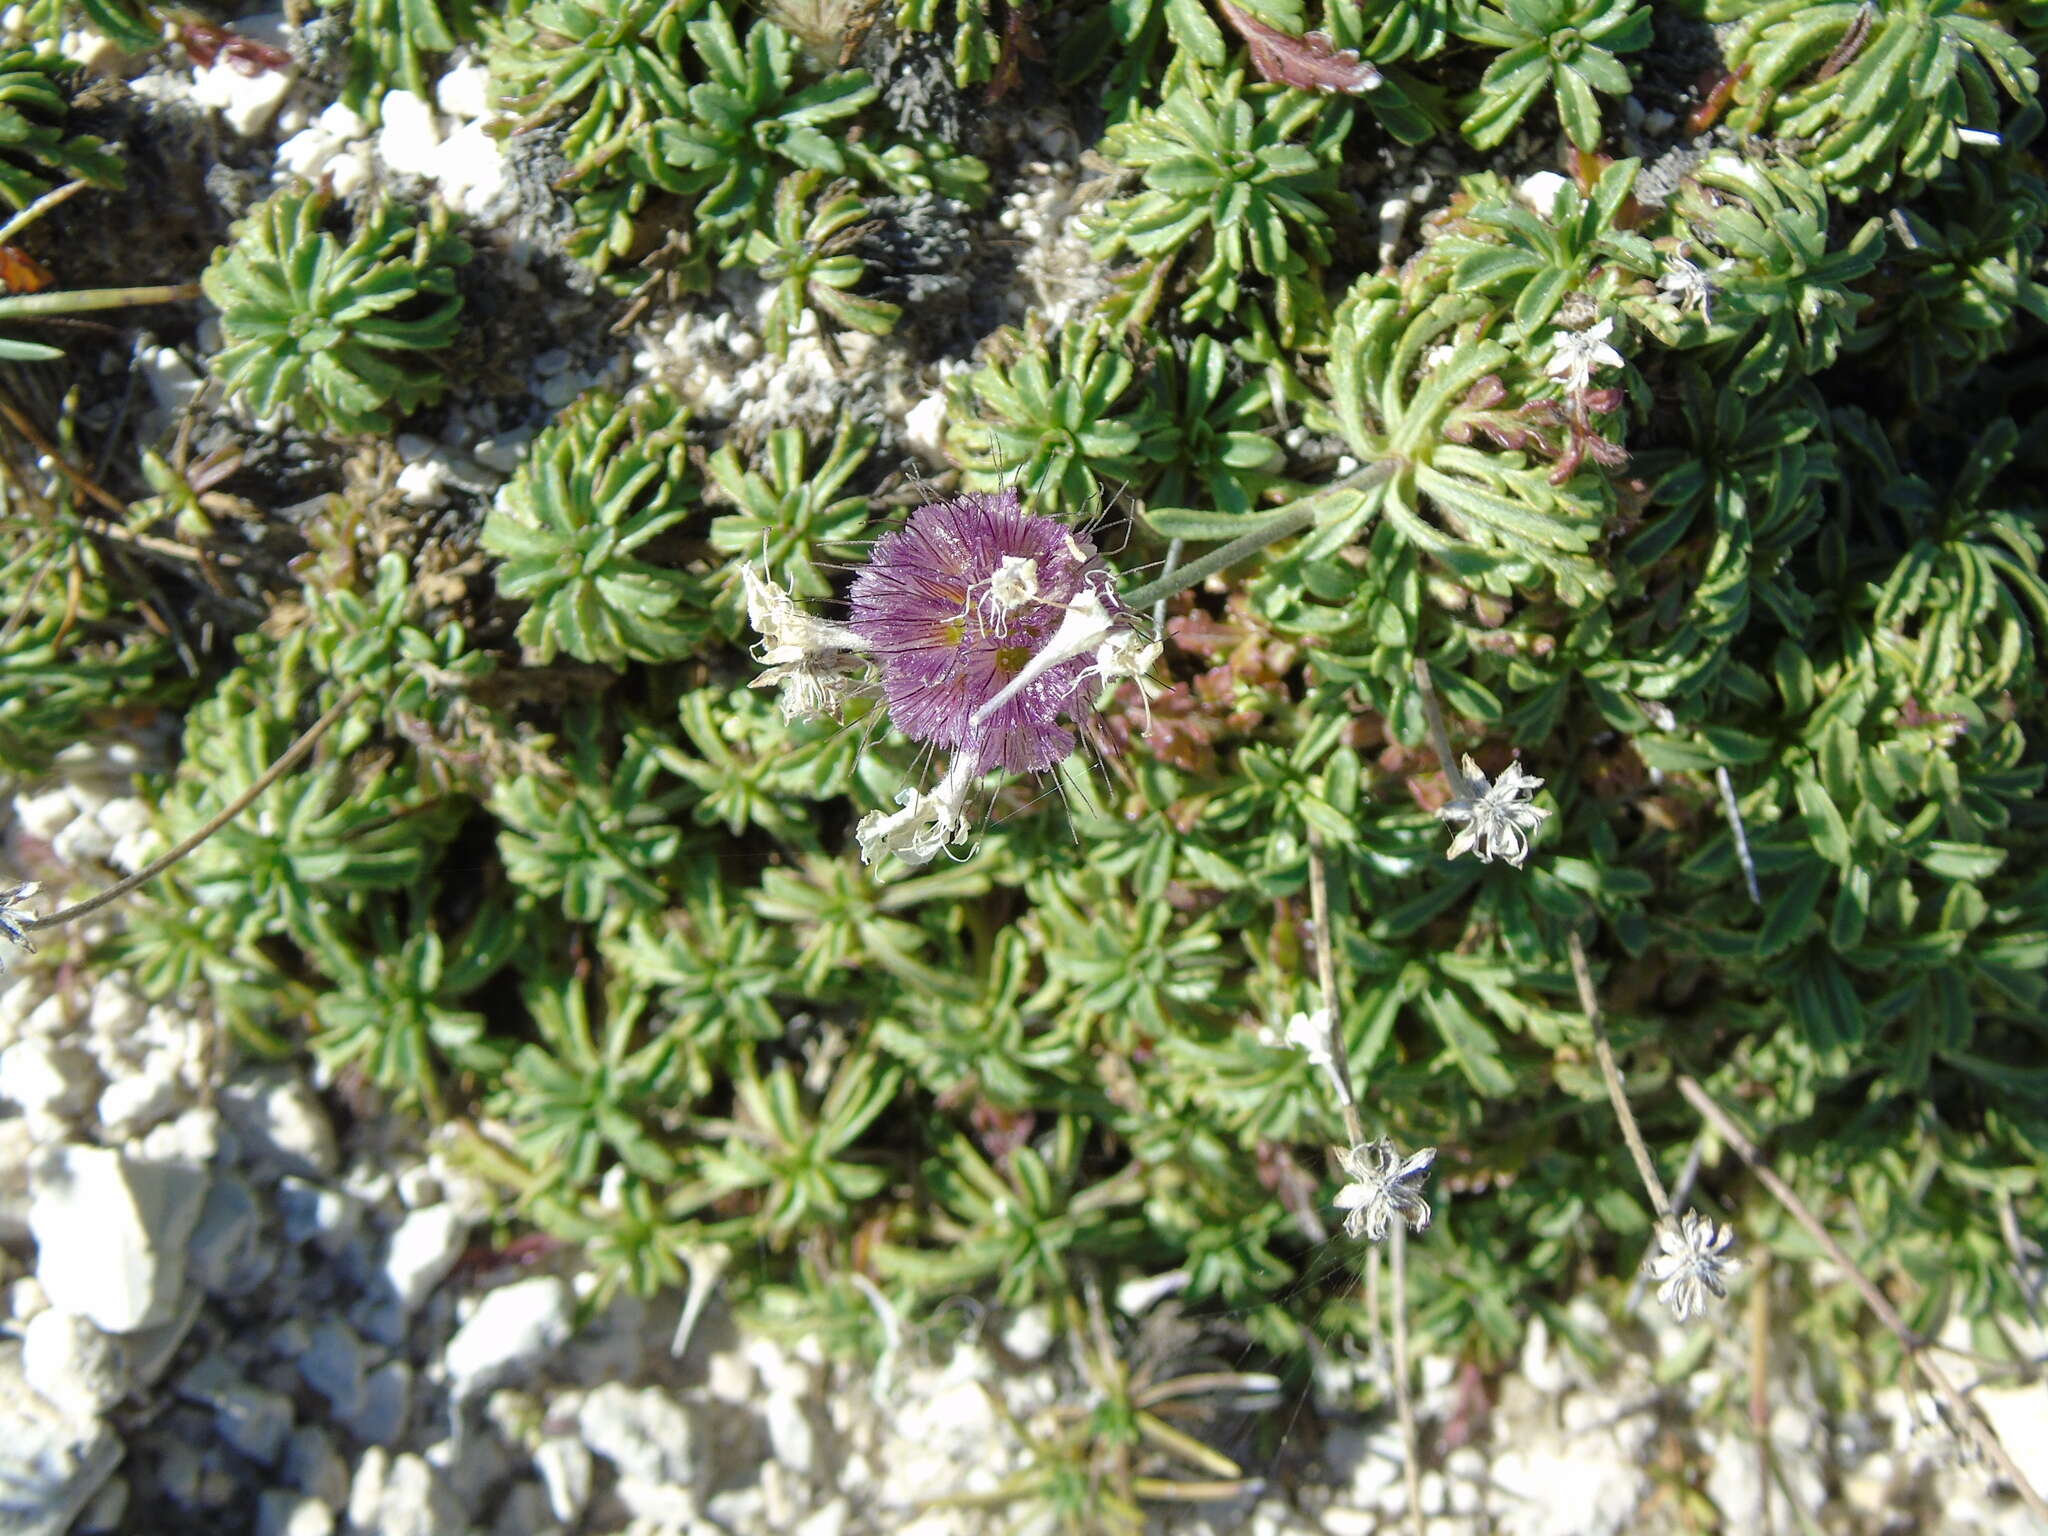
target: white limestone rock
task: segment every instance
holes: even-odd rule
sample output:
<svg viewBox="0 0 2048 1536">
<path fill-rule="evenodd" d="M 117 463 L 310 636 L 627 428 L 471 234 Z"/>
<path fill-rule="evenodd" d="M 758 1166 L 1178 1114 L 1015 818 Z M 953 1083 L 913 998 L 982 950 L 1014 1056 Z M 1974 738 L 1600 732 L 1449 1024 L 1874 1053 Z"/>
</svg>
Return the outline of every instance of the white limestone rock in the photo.
<svg viewBox="0 0 2048 1536">
<path fill-rule="evenodd" d="M 571 1527 L 580 1519 L 591 1495 L 594 1467 L 592 1452 L 581 1441 L 569 1436 L 549 1436 L 535 1451 L 533 1461 L 547 1494 L 549 1508 L 556 1520 Z"/>
<path fill-rule="evenodd" d="M 243 74 L 229 58 L 221 57 L 210 67 L 195 72 L 191 99 L 200 106 L 218 109 L 226 125 L 242 139 L 254 138 L 268 127 L 292 86 L 294 76 L 290 69 L 267 69 L 253 75 Z M 239 29 L 248 32 L 247 21 L 237 23 Z"/>
<path fill-rule="evenodd" d="M 14 802 L 15 821 L 22 832 L 32 840 L 48 843 L 78 814 L 75 802 L 64 787 L 60 786 L 31 795 L 18 795 Z"/>
<path fill-rule="evenodd" d="M 114 1431 L 98 1419 L 73 1417 L 47 1401 L 24 1377 L 19 1348 L 0 1341 L 0 1518 L 4 1518 L 7 1536 L 62 1536 L 105 1484 L 122 1457 L 122 1444 Z"/>
<path fill-rule="evenodd" d="M 382 125 L 376 136 L 376 154 L 391 171 L 428 180 L 432 177 L 443 135 L 436 113 L 430 104 L 409 91 L 388 91 L 381 102 Z"/>
<path fill-rule="evenodd" d="M 684 1405 L 654 1386 L 637 1390 L 618 1382 L 607 1382 L 587 1394 L 576 1421 L 584 1444 L 613 1464 L 622 1480 L 630 1479 L 643 1484 L 689 1486 L 697 1475 L 696 1428 Z"/>
<path fill-rule="evenodd" d="M 128 1373 L 119 1344 L 83 1316 L 53 1307 L 40 1311 L 23 1329 L 21 1367 L 26 1381 L 54 1406 L 78 1419 L 88 1419 L 119 1401 L 129 1389 Z"/>
<path fill-rule="evenodd" d="M 311 1088 L 298 1077 L 269 1074 L 240 1079 L 221 1089 L 220 1106 L 248 1155 L 280 1166 L 284 1171 L 310 1178 L 330 1178 L 338 1166 L 338 1151 L 331 1121 Z"/>
<path fill-rule="evenodd" d="M 348 1501 L 350 1486 L 350 1472 L 328 1431 L 319 1425 L 303 1425 L 291 1433 L 283 1453 L 283 1473 L 290 1485 L 304 1495 L 337 1511 Z"/>
<path fill-rule="evenodd" d="M 375 1532 L 379 1536 L 449 1536 L 466 1528 L 462 1509 L 430 1465 L 418 1455 L 407 1453 L 392 1458 L 382 1447 L 373 1447 L 361 1458 L 351 1487 L 347 1512 L 350 1525 L 358 1532 Z"/>
<path fill-rule="evenodd" d="M 573 1331 L 574 1297 L 568 1285 L 558 1277 L 545 1276 L 519 1281 L 485 1294 L 447 1346 L 442 1360 L 456 1398 L 466 1398 L 526 1373 L 566 1341 Z"/>
<path fill-rule="evenodd" d="M 13 1103 L 30 1119 L 59 1120 L 74 1118 L 91 1104 L 99 1089 L 99 1076 L 89 1055 L 77 1047 L 52 1039 L 31 1036 L 0 1051 L 0 1099 Z"/>
<path fill-rule="evenodd" d="M 108 1333 L 130 1333 L 169 1323 L 177 1313 L 187 1242 L 197 1220 L 208 1184 L 207 1174 L 195 1167 L 134 1161 L 116 1151 L 73 1143 L 52 1147 L 32 1163 L 28 1222 L 38 1248 L 36 1274 L 54 1304 L 89 1318 Z"/>
<path fill-rule="evenodd" d="M 259 1496 L 255 1531 L 257 1536 L 332 1536 L 335 1529 L 335 1514 L 324 1502 L 284 1489 L 267 1489 Z"/>
<path fill-rule="evenodd" d="M 138 1138 L 182 1110 L 190 1099 L 178 1059 L 172 1052 L 159 1050 L 148 1053 L 139 1071 L 113 1080 L 99 1097 L 96 1114 L 102 1131 L 109 1139 L 125 1142 Z"/>
<path fill-rule="evenodd" d="M 443 1203 L 411 1211 L 392 1232 L 383 1273 L 402 1309 L 410 1314 L 446 1276 L 462 1252 L 469 1225 L 451 1205 Z"/>
<path fill-rule="evenodd" d="M 441 112 L 460 120 L 468 121 L 492 116 L 489 69 L 479 59 L 469 58 L 453 64 L 445 70 L 435 87 L 436 102 Z"/>
</svg>

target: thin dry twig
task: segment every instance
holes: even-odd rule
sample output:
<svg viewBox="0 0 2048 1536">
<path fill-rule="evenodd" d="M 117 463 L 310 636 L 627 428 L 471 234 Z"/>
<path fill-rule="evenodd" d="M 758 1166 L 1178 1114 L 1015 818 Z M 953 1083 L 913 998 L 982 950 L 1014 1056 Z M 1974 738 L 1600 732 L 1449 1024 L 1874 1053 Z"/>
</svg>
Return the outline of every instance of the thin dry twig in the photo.
<svg viewBox="0 0 2048 1536">
<path fill-rule="evenodd" d="M 1330 919 L 1327 869 L 1320 836 L 1311 829 L 1309 836 L 1309 862 L 1312 920 L 1314 931 L 1321 1003 L 1330 1021 L 1330 1054 L 1334 1075 L 1341 1090 L 1341 1107 L 1350 1147 L 1364 1146 L 1366 1137 L 1351 1077 L 1335 972 L 1336 941 Z"/>
<path fill-rule="evenodd" d="M 1449 738 L 1448 731 L 1434 687 L 1432 676 L 1427 662 L 1418 655 L 1413 662 L 1413 671 L 1434 749 L 1451 787 L 1453 800 L 1470 799 L 1471 792 Z"/>
<path fill-rule="evenodd" d="M 25 920 L 21 925 L 25 931 L 39 931 L 60 926 L 90 914 L 161 875 L 247 809 L 249 805 L 308 754 L 324 734 L 364 693 L 363 685 L 357 683 L 304 732 L 254 782 L 199 829 L 143 869 L 90 898 L 42 918 Z"/>
<path fill-rule="evenodd" d="M 2037 1518 L 2048 1523 L 2048 1505 L 2013 1460 L 1986 1417 L 1958 1390 L 1930 1356 L 1925 1342 L 1909 1328 L 1884 1292 L 1870 1280 L 1792 1188 L 1769 1165 L 1759 1150 L 1729 1115 L 1690 1075 L 1680 1075 L 1676 1081 L 1680 1092 L 1711 1127 L 1741 1157 L 1761 1183 L 1850 1280 L 1871 1310 L 1891 1333 L 1947 1411 L 1953 1425 L 1967 1434 Z"/>
<path fill-rule="evenodd" d="M 0 416 L 84 494 L 118 517 L 126 515 L 127 505 L 99 485 L 87 472 L 72 463 L 41 429 L 4 394 L 0 394 Z"/>
<path fill-rule="evenodd" d="M 1721 796 L 1748 894 L 1755 905 L 1762 906 L 1762 899 L 1754 861 L 1733 783 L 1727 768 L 1723 765 L 1716 768 L 1716 780 Z"/>
<path fill-rule="evenodd" d="M 1583 943 L 1575 930 L 1567 935 L 1568 952 L 1582 1007 L 1594 1035 L 1595 1050 L 1610 1100 L 1641 1179 L 1661 1224 L 1674 1216 L 1671 1201 L 1646 1147 L 1628 1101 L 1607 1032 Z"/>
<path fill-rule="evenodd" d="M 1749 1360 L 1750 1382 L 1749 1415 L 1757 1460 L 1757 1502 L 1753 1526 L 1762 1536 L 1771 1536 L 1772 1527 L 1769 1491 L 1773 1480 L 1773 1449 L 1770 1433 L 1771 1416 L 1768 1385 L 1770 1312 L 1768 1286 L 1760 1267 L 1751 1284 L 1749 1302 L 1750 1345 Z"/>
<path fill-rule="evenodd" d="M 1393 1378 L 1396 1409 L 1403 1445 L 1403 1474 L 1410 1524 L 1415 1536 L 1425 1536 L 1425 1519 L 1421 1495 L 1419 1460 L 1419 1435 L 1410 1389 L 1410 1363 L 1405 1251 L 1407 1234 L 1405 1221 L 1392 1223 L 1390 1256 L 1392 1279 Z"/>
</svg>

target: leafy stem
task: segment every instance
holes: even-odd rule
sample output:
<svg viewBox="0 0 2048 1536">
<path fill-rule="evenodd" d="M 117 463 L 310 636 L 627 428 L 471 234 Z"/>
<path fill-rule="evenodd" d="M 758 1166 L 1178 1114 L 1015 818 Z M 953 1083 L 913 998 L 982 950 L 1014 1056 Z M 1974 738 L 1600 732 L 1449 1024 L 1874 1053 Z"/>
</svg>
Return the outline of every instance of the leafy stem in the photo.
<svg viewBox="0 0 2048 1536">
<path fill-rule="evenodd" d="M 1345 492 L 1366 492 L 1394 476 L 1398 461 L 1388 459 L 1374 463 L 1336 483 L 1320 489 L 1265 517 L 1228 543 L 1192 561 L 1170 569 L 1155 580 L 1122 595 L 1125 605 L 1139 611 L 1161 600 L 1188 589 L 1273 544 L 1308 530 L 1321 520 L 1320 501 Z"/>
</svg>

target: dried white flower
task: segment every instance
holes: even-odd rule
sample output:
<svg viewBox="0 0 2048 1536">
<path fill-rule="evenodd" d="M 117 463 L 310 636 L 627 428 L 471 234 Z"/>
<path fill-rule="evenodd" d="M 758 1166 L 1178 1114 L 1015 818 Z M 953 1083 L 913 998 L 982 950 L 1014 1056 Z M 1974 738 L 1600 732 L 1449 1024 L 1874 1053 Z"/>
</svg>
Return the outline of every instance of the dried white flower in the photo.
<svg viewBox="0 0 2048 1536">
<path fill-rule="evenodd" d="M 34 914 L 27 911 L 25 903 L 40 892 L 39 882 L 20 882 L 11 888 L 0 892 L 0 936 L 29 953 L 34 953 L 34 946 L 26 936 L 34 921 Z M 6 952 L 0 948 L 0 974 L 6 970 Z"/>
<path fill-rule="evenodd" d="M 1650 1275 L 1659 1282 L 1658 1297 L 1682 1324 L 1705 1312 L 1707 1295 L 1726 1298 L 1725 1279 L 1740 1267 L 1740 1261 L 1725 1253 L 1733 1241 L 1732 1229 L 1703 1216 L 1695 1210 L 1688 1210 L 1680 1222 L 1664 1224 L 1657 1235 L 1663 1253 L 1649 1263 Z"/>
<path fill-rule="evenodd" d="M 815 617 L 802 609 L 788 593 L 751 562 L 743 562 L 739 568 L 750 622 L 763 639 L 756 658 L 769 665 L 788 663 L 814 651 L 833 649 L 859 652 L 868 647 L 852 628 Z"/>
<path fill-rule="evenodd" d="M 980 724 L 1052 668 L 1098 648 L 1115 631 L 1122 619 L 1109 611 L 1095 585 L 1084 585 L 1063 608 L 1060 624 L 1044 644 L 998 693 L 981 704 L 972 715 L 972 724 Z"/>
<path fill-rule="evenodd" d="M 1404 1220 L 1415 1233 L 1426 1231 L 1431 1221 L 1431 1208 L 1421 1192 L 1437 1154 L 1435 1147 L 1425 1148 L 1403 1159 L 1389 1139 L 1383 1138 L 1338 1152 L 1340 1165 L 1353 1181 L 1339 1189 L 1335 1204 L 1346 1212 L 1345 1227 L 1347 1234 L 1377 1242 L 1385 1239 L 1391 1220 Z"/>
<path fill-rule="evenodd" d="M 1553 339 L 1551 359 L 1545 365 L 1546 372 L 1564 382 L 1567 391 L 1577 393 L 1590 388 L 1594 373 L 1598 370 L 1625 367 L 1625 359 L 1605 340 L 1612 332 L 1614 322 L 1610 316 L 1583 331 L 1558 331 Z"/>
<path fill-rule="evenodd" d="M 1483 863 L 1499 858 L 1519 868 L 1530 854 L 1530 834 L 1551 812 L 1529 802 L 1545 780 L 1527 775 L 1518 762 L 1511 763 L 1492 786 L 1469 754 L 1462 761 L 1467 793 L 1437 811 L 1441 821 L 1464 823 L 1446 854 L 1451 858 L 1475 851 Z"/>
<path fill-rule="evenodd" d="M 862 658 L 846 651 L 824 650 L 803 655 L 789 662 L 764 669 L 749 685 L 758 688 L 776 687 L 780 689 L 778 703 L 785 721 L 840 718 L 847 699 L 872 691 L 868 681 L 868 666 Z"/>
<path fill-rule="evenodd" d="M 1682 310 L 1697 310 L 1704 320 L 1711 321 L 1711 303 L 1716 289 L 1708 272 L 1685 255 L 1686 246 L 1682 241 L 1675 251 L 1667 257 L 1657 285 L 1668 300 Z"/>
<path fill-rule="evenodd" d="M 972 772 L 972 759 L 965 755 L 956 758 L 930 794 L 908 787 L 897 794 L 897 812 L 870 811 L 859 823 L 855 831 L 864 864 L 871 864 L 891 853 L 909 865 L 925 865 L 951 844 L 964 838 L 969 830 L 966 808 L 967 794 L 979 776 Z"/>
<path fill-rule="evenodd" d="M 838 717 L 846 699 L 866 690 L 867 664 L 860 654 L 868 646 L 852 628 L 818 618 L 804 611 L 785 590 L 750 562 L 739 566 L 750 622 L 762 638 L 754 657 L 766 668 L 751 684 L 756 687 L 780 687 L 780 708 L 786 720 Z"/>
</svg>

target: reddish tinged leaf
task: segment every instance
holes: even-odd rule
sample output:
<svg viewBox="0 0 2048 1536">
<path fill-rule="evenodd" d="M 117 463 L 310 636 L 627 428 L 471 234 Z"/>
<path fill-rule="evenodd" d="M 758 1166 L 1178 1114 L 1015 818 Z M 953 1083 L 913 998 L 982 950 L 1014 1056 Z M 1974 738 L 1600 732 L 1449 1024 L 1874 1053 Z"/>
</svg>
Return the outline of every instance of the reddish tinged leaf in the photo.
<svg viewBox="0 0 2048 1536">
<path fill-rule="evenodd" d="M 209 23 L 192 20 L 179 27 L 178 39 L 196 65 L 210 69 L 218 59 L 224 58 L 237 73 L 249 78 L 289 67 L 293 60 L 288 52 Z"/>
<path fill-rule="evenodd" d="M 1036 5 L 1016 0 L 1008 8 L 1002 24 L 1002 45 L 997 65 L 989 83 L 988 99 L 991 104 L 997 102 L 1021 84 L 1021 59 L 1027 58 L 1035 62 L 1043 62 L 1045 54 L 1031 26 L 1036 18 Z"/>
<path fill-rule="evenodd" d="M 996 1163 L 1005 1163 L 1018 1148 L 1028 1144 L 1037 1124 L 1035 1112 L 1028 1110 L 1010 1110 L 980 1098 L 970 1110 L 970 1123 L 986 1156 Z"/>
<path fill-rule="evenodd" d="M 1723 75 L 1713 82 L 1700 106 L 1688 117 L 1686 125 L 1688 134 L 1696 136 L 1710 130 L 1719 119 L 1732 100 L 1736 90 L 1749 71 L 1751 63 L 1747 61 L 1734 71 Z"/>
<path fill-rule="evenodd" d="M 1274 28 L 1228 0 L 1216 0 L 1225 18 L 1244 40 L 1252 64 L 1265 81 L 1328 94 L 1356 94 L 1378 88 L 1383 76 L 1353 49 L 1339 49 L 1326 33 L 1314 32 L 1300 38 Z"/>
</svg>

